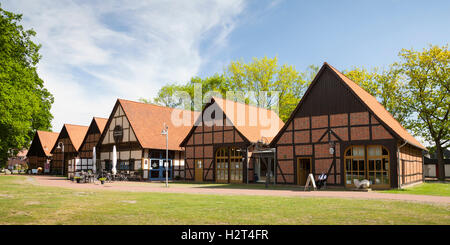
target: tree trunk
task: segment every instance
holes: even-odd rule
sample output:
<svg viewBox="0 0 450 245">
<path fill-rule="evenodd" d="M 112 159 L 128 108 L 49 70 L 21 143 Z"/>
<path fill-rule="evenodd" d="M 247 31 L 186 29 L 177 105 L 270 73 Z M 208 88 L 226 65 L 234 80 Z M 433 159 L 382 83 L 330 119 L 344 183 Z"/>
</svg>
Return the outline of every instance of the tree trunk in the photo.
<svg viewBox="0 0 450 245">
<path fill-rule="evenodd" d="M 443 156 L 443 151 L 442 146 L 438 143 L 440 142 L 436 142 L 436 146 L 437 152 L 436 150 L 437 156 L 438 164 L 437 162 L 438 170 L 438 180 L 443 181 L 445 181 L 445 166 Z"/>
</svg>

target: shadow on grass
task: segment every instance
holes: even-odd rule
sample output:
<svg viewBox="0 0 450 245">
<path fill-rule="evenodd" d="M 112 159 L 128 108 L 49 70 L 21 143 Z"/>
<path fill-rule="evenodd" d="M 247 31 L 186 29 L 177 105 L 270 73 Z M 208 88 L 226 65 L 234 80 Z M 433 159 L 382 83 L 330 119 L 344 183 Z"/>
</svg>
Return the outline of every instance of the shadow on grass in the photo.
<svg viewBox="0 0 450 245">
<path fill-rule="evenodd" d="M 220 184 L 222 183 L 199 182 L 173 182 L 174 184 L 190 186 L 192 188 L 216 189 L 231 189 L 254 190 L 274 190 L 293 191 L 304 192 L 304 186 L 296 185 L 275 185 L 271 184 L 266 188 L 265 183 L 236 184 L 232 184 L 228 183 Z M 344 191 L 347 189 L 340 187 L 336 187 L 332 186 L 334 187 L 317 190 L 320 191 Z M 309 189 L 312 190 L 312 188 Z"/>
</svg>

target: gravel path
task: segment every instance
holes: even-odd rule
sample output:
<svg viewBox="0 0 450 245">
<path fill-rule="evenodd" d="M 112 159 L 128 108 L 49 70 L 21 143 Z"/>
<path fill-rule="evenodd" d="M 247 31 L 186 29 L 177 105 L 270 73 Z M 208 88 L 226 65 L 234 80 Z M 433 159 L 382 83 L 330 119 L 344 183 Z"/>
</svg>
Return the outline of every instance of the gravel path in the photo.
<svg viewBox="0 0 450 245">
<path fill-rule="evenodd" d="M 152 192 L 175 193 L 200 194 L 229 195 L 247 195 L 270 196 L 297 197 L 320 197 L 343 198 L 372 199 L 381 199 L 419 202 L 445 204 L 450 204 L 450 197 L 421 195 L 400 194 L 396 194 L 373 192 L 343 191 L 317 191 L 305 192 L 301 190 L 273 190 L 251 189 L 238 189 L 198 187 L 188 187 L 170 186 L 167 188 L 154 183 L 130 182 L 124 182 L 106 183 L 102 185 L 99 183 L 93 183 L 79 184 L 75 182 L 69 181 L 62 177 L 42 176 L 33 176 L 37 185 L 59 187 L 77 189 L 125 191 L 136 192 Z"/>
</svg>

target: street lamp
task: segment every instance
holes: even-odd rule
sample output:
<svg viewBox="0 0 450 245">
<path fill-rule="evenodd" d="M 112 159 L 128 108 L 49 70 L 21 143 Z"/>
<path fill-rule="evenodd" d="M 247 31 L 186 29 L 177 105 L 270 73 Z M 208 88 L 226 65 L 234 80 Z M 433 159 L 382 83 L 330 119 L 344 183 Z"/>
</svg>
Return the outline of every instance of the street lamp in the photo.
<svg viewBox="0 0 450 245">
<path fill-rule="evenodd" d="M 168 169 L 169 165 L 168 158 L 168 127 L 164 122 L 164 127 L 162 131 L 161 130 L 161 135 L 166 135 L 166 165 L 167 163 L 166 170 L 166 187 L 168 187 Z"/>
<path fill-rule="evenodd" d="M 62 168 L 63 166 L 62 171 L 62 175 L 64 175 L 65 164 L 64 159 L 64 146 L 63 142 L 59 142 L 57 148 L 58 149 L 62 149 L 62 166 L 63 164 Z"/>
</svg>

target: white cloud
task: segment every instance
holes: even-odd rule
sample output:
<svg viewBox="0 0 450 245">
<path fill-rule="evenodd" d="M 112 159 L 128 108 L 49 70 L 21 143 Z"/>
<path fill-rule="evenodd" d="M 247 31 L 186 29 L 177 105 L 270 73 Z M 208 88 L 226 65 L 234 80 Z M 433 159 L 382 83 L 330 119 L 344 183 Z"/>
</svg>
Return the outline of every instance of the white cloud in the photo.
<svg viewBox="0 0 450 245">
<path fill-rule="evenodd" d="M 43 45 L 41 52 L 43 57 L 39 65 L 39 73 L 46 83 L 46 87 L 55 95 L 55 102 L 52 109 L 54 117 L 53 130 L 60 130 L 63 123 L 88 124 L 93 116 L 108 117 L 116 98 L 123 98 L 135 100 L 141 97 L 153 97 L 161 86 L 168 82 L 185 81 L 196 75 L 205 62 L 212 62 L 215 51 L 226 47 L 228 37 L 236 25 L 237 20 L 244 10 L 246 5 L 240 0 L 206 1 L 121 1 L 110 1 L 28 0 L 6 0 L 1 4 L 4 9 L 24 14 L 24 28 L 33 28 L 37 33 L 37 41 Z"/>
</svg>

